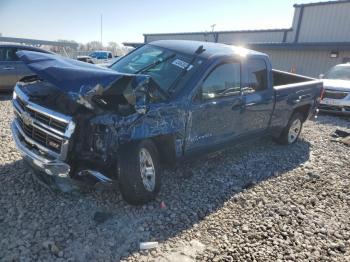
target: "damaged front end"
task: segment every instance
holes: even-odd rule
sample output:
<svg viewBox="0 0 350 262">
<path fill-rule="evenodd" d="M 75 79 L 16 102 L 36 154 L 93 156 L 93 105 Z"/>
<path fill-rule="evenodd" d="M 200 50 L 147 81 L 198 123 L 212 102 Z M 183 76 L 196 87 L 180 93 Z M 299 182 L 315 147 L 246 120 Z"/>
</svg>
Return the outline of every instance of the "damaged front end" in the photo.
<svg viewBox="0 0 350 262">
<path fill-rule="evenodd" d="M 13 103 L 15 114 L 15 118 L 12 124 L 12 131 L 15 142 L 23 157 L 34 169 L 54 177 L 84 179 L 88 176 L 98 182 L 111 182 L 116 174 L 118 149 L 122 136 L 124 142 L 131 138 L 132 125 L 147 112 L 149 103 L 148 86 L 151 81 L 148 76 L 123 74 L 77 61 L 71 60 L 48 54 L 43 54 L 27 51 L 19 51 L 18 55 L 36 75 L 24 79 L 15 86 Z"/>
</svg>

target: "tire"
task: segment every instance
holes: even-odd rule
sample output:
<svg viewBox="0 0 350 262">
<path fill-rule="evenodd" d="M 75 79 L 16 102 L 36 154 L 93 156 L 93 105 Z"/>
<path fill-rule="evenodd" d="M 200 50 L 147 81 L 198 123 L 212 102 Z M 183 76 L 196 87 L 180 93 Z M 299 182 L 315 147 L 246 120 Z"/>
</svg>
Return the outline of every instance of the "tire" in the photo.
<svg viewBox="0 0 350 262">
<path fill-rule="evenodd" d="M 133 205 L 142 205 L 155 199 L 160 190 L 161 184 L 161 170 L 159 162 L 159 157 L 157 149 L 154 143 L 150 140 L 145 140 L 138 143 L 134 143 L 124 146 L 119 154 L 118 160 L 119 181 L 121 193 L 125 201 Z M 152 167 L 154 172 L 152 173 Z M 148 173 L 146 175 L 146 169 Z"/>
<path fill-rule="evenodd" d="M 289 145 L 295 143 L 298 139 L 301 132 L 304 120 L 304 118 L 302 114 L 297 112 L 292 115 L 287 125 L 282 132 L 281 136 L 277 139 L 277 142 L 284 145 Z"/>
</svg>

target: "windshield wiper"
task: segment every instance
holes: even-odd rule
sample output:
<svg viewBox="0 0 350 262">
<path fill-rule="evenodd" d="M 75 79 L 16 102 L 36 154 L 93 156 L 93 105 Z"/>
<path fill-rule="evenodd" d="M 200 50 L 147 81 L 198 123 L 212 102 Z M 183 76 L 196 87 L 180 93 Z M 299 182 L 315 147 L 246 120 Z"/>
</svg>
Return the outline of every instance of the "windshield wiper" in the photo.
<svg viewBox="0 0 350 262">
<path fill-rule="evenodd" d="M 205 50 L 203 46 L 204 45 L 202 45 L 198 47 L 194 53 L 192 58 L 191 60 L 185 68 L 183 68 L 181 72 L 178 76 L 173 82 L 168 90 L 169 93 L 173 93 L 178 83 L 181 79 L 188 71 L 192 65 L 199 55 L 200 54 L 204 52 Z"/>
<path fill-rule="evenodd" d="M 156 61 L 140 69 L 133 74 L 139 74 L 143 72 L 147 71 L 152 68 L 171 59 L 177 55 L 174 53 L 164 58 L 156 60 Z"/>
</svg>

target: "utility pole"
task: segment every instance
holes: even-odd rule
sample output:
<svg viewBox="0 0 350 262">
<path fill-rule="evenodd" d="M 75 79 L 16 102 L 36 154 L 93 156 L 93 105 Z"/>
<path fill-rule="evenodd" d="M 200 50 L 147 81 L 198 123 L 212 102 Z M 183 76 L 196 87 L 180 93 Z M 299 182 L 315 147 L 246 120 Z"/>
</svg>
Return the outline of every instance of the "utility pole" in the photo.
<svg viewBox="0 0 350 262">
<path fill-rule="evenodd" d="M 212 35 L 213 33 L 214 42 L 217 42 L 218 40 L 218 33 L 216 33 L 214 32 L 216 24 L 212 24 L 210 27 L 212 28 Z"/>
<path fill-rule="evenodd" d="M 102 13 L 100 17 L 100 21 L 101 29 L 100 27 L 101 33 L 100 31 L 101 35 L 101 46 L 103 47 L 102 37 L 103 25 L 103 18 Z"/>
</svg>

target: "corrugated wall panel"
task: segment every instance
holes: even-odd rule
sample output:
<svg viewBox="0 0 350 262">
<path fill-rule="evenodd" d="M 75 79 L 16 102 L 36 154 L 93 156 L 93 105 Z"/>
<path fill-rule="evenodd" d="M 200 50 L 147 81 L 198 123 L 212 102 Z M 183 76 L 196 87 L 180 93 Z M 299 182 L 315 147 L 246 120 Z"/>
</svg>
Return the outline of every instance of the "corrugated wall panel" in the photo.
<svg viewBox="0 0 350 262">
<path fill-rule="evenodd" d="M 342 3 L 326 5 L 307 6 L 304 8 L 304 12 L 299 36 L 299 42 L 350 42 L 350 2 L 345 2 L 347 3 Z"/>
<path fill-rule="evenodd" d="M 230 32 L 225 32 L 219 33 L 218 42 L 223 43 L 236 44 L 253 43 L 266 42 L 264 43 L 275 42 L 282 42 L 284 33 L 283 31 L 278 31 L 274 32 L 246 32 L 242 33 Z"/>
<path fill-rule="evenodd" d="M 282 70 L 286 71 L 290 71 L 293 67 L 296 69 L 296 73 L 313 77 L 318 77 L 320 73 L 324 73 L 329 70 L 329 68 L 337 64 L 343 63 L 344 58 L 350 58 L 350 51 L 339 52 L 339 58 L 330 58 L 330 51 L 318 51 L 306 50 L 302 51 L 298 50 L 258 50 L 268 54 L 271 60 L 273 68 Z"/>
<path fill-rule="evenodd" d="M 242 44 L 250 42 L 250 43 L 263 42 L 282 42 L 284 31 L 276 31 L 274 32 L 218 32 L 218 42 L 223 43 L 230 43 Z M 184 34 L 180 33 L 178 34 L 161 34 L 157 35 L 157 34 L 152 35 L 152 34 L 146 36 L 146 41 L 149 42 L 159 40 L 188 40 L 209 41 L 214 42 L 215 40 L 214 33 L 200 33 L 192 34 L 188 33 Z"/>
</svg>

